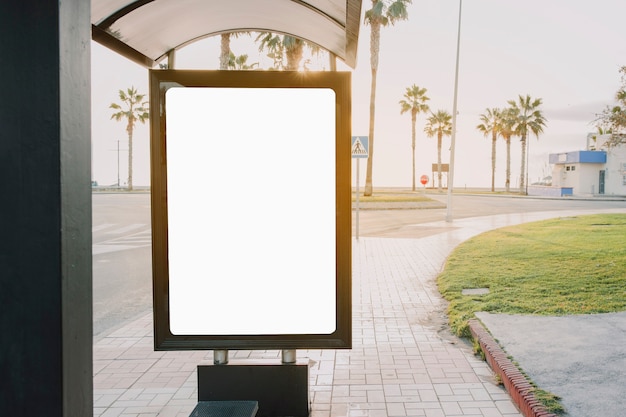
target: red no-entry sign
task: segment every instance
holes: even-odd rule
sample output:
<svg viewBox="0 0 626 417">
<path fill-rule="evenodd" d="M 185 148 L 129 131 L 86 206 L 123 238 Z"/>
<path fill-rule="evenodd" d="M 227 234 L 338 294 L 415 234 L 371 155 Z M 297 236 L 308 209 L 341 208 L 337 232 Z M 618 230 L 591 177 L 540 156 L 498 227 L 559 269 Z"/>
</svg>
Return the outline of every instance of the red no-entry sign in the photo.
<svg viewBox="0 0 626 417">
<path fill-rule="evenodd" d="M 426 175 L 422 175 L 420 178 L 420 181 L 422 185 L 426 185 L 428 183 L 429 179 L 430 178 Z"/>
</svg>

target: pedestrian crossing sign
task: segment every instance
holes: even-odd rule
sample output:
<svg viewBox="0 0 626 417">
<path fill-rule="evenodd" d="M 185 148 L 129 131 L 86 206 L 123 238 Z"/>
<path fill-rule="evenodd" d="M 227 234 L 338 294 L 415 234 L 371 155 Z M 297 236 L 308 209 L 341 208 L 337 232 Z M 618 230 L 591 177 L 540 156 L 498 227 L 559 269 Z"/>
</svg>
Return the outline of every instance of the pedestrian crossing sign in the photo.
<svg viewBox="0 0 626 417">
<path fill-rule="evenodd" d="M 351 152 L 352 158 L 368 158 L 369 154 L 369 140 L 368 136 L 352 136 L 352 141 Z"/>
</svg>

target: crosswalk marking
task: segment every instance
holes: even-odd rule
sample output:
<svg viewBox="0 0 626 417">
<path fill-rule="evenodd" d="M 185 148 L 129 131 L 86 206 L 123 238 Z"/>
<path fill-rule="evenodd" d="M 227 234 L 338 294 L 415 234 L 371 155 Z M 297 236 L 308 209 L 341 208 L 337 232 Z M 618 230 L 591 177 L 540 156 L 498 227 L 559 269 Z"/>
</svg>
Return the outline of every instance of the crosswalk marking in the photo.
<svg viewBox="0 0 626 417">
<path fill-rule="evenodd" d="M 135 224 L 131 224 L 114 230 L 108 231 L 107 230 L 106 234 L 121 234 L 126 233 L 130 231 L 138 229 L 147 226 L 143 223 L 139 223 Z"/>
<path fill-rule="evenodd" d="M 125 225 L 106 223 L 92 227 L 92 233 L 101 232 L 99 236 L 110 236 L 107 240 L 92 244 L 92 254 L 96 255 L 113 252 L 144 247 L 151 245 L 151 232 L 150 225 L 145 223 L 137 223 Z"/>
<path fill-rule="evenodd" d="M 105 223 L 97 226 L 93 226 L 92 229 L 92 233 L 93 233 L 115 226 L 115 224 Z"/>
<path fill-rule="evenodd" d="M 92 255 L 96 255 L 124 250 L 137 248 L 142 246 L 119 245 L 106 245 L 99 244 L 93 245 L 92 250 Z"/>
<path fill-rule="evenodd" d="M 139 242 L 150 242 L 151 240 L 151 236 L 148 232 L 147 234 L 142 234 L 125 237 L 124 240 L 128 242 L 134 242 L 132 241 Z"/>
</svg>

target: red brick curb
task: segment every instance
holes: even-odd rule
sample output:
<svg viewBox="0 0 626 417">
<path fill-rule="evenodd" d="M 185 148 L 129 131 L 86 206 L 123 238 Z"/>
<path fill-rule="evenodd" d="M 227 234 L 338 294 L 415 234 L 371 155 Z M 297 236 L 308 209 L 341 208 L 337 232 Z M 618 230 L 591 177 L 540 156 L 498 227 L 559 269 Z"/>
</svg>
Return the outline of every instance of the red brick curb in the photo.
<svg viewBox="0 0 626 417">
<path fill-rule="evenodd" d="M 486 360 L 492 369 L 499 377 L 510 396 L 525 417 L 557 417 L 556 414 L 548 412 L 545 407 L 536 398 L 533 391 L 533 387 L 517 367 L 511 361 L 508 356 L 478 320 L 474 319 L 469 321 L 469 325 L 472 335 L 478 342 L 485 355 Z"/>
</svg>

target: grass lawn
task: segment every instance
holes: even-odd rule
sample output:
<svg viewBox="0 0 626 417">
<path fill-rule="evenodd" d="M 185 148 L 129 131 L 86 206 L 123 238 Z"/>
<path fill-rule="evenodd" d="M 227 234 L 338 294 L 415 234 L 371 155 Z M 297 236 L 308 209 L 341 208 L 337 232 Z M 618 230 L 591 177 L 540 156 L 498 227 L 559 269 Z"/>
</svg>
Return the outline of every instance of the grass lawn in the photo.
<svg viewBox="0 0 626 417">
<path fill-rule="evenodd" d="M 448 313 L 452 330 L 459 336 L 470 337 L 467 321 L 478 311 L 502 313 L 548 315 L 563 315 L 613 312 L 626 310 L 626 214 L 609 214 L 559 218 L 504 228 L 484 233 L 461 244 L 453 251 L 437 281 L 439 290 L 445 299 L 449 301 Z M 462 295 L 463 289 L 487 288 L 489 292 L 484 295 Z"/>
</svg>

